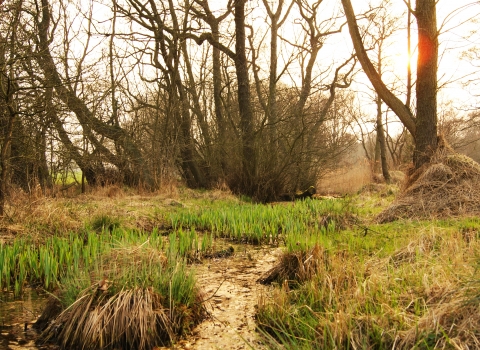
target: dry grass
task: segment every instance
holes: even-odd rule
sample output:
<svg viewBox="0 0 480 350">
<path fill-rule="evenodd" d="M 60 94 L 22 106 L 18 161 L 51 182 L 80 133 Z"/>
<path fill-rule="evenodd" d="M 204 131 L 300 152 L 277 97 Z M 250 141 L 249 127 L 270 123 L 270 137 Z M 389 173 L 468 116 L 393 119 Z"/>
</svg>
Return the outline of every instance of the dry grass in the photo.
<svg viewBox="0 0 480 350">
<path fill-rule="evenodd" d="M 326 194 L 352 194 L 357 192 L 364 186 L 372 181 L 371 168 L 367 161 L 359 161 L 352 165 L 339 169 L 323 177 L 316 185 L 317 193 Z"/>
<path fill-rule="evenodd" d="M 418 320 L 417 326 L 406 331 L 401 334 L 398 348 L 407 349 L 415 348 L 454 349 L 464 350 L 480 348 L 480 305 L 479 300 L 472 300 L 467 297 L 464 289 L 449 292 L 442 301 L 429 309 L 427 313 Z"/>
<path fill-rule="evenodd" d="M 465 349 L 478 349 L 480 342 L 480 281 L 477 274 L 478 258 L 480 251 L 480 239 L 476 235 L 469 239 L 459 230 L 447 230 L 433 226 L 409 233 L 412 238 L 391 253 L 382 256 L 381 251 L 364 255 L 357 245 L 355 250 L 330 250 L 327 255 L 322 251 L 320 262 L 313 266 L 308 279 L 294 290 L 281 283 L 283 276 L 287 278 L 295 274 L 284 267 L 285 273 L 277 267 L 276 275 L 281 277 L 279 287 L 268 297 L 260 298 L 258 318 L 261 330 L 281 341 L 285 349 L 337 349 L 341 348 L 364 349 L 435 349 L 440 348 Z M 294 261 L 281 257 L 288 266 L 301 266 L 298 261 L 304 261 L 306 255 L 297 254 Z M 373 238 L 367 238 L 364 246 L 371 246 Z"/>
<path fill-rule="evenodd" d="M 377 218 L 379 222 L 389 222 L 401 218 L 428 219 L 454 217 L 480 214 L 480 165 L 467 156 L 458 154 L 442 141 L 429 163 L 412 172 L 408 178 L 404 189 L 390 207 L 380 214 Z"/>
<path fill-rule="evenodd" d="M 132 349 L 150 349 L 157 345 L 169 344 L 176 336 L 170 320 L 169 310 L 163 308 L 160 296 L 151 289 L 138 288 L 122 290 L 117 293 L 110 295 L 96 284 L 81 294 L 77 301 L 55 319 L 42 334 L 42 340 L 46 342 L 54 339 L 64 348 L 103 349 L 127 348 Z"/>
<path fill-rule="evenodd" d="M 137 229 L 149 232 L 155 228 L 165 224 L 162 214 L 174 209 L 178 206 L 193 205 L 197 202 L 224 200 L 237 200 L 230 191 L 219 189 L 211 191 L 200 192 L 173 186 L 165 188 L 155 193 L 141 193 L 115 185 L 94 189 L 86 194 L 79 194 L 73 197 L 54 197 L 45 196 L 40 192 L 29 195 L 20 190 L 11 194 L 6 211 L 6 216 L 0 219 L 0 241 L 7 242 L 26 234 L 37 241 L 54 234 L 61 234 L 69 232 L 78 232 L 93 220 L 102 216 L 119 219 L 122 227 L 128 229 Z"/>
<path fill-rule="evenodd" d="M 397 170 L 389 171 L 391 183 L 396 184 L 402 184 L 405 180 L 405 174 L 401 171 Z M 379 173 L 375 173 L 372 178 L 374 183 L 385 183 L 385 181 L 383 177 L 383 174 Z"/>
<path fill-rule="evenodd" d="M 320 268 L 324 269 L 326 264 L 328 264 L 328 256 L 326 251 L 320 245 L 316 245 L 307 251 L 287 252 L 283 253 L 279 259 L 279 262 L 271 269 L 258 279 L 258 282 L 264 284 L 270 284 L 274 282 L 281 284 L 287 284 L 292 287 L 296 286 L 299 284 L 312 279 L 316 274 Z"/>
</svg>

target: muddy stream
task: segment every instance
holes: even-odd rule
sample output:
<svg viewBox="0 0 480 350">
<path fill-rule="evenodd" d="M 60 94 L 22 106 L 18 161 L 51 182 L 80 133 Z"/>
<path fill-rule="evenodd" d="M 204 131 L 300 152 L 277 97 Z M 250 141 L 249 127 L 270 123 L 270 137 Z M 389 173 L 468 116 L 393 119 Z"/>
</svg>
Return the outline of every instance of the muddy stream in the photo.
<svg viewBox="0 0 480 350">
<path fill-rule="evenodd" d="M 194 329 L 191 335 L 178 341 L 175 345 L 169 348 L 155 348 L 159 349 L 194 349 L 203 350 L 226 349 L 266 349 L 255 329 L 255 307 L 262 293 L 267 293 L 270 287 L 262 285 L 256 282 L 259 277 L 273 266 L 280 252 L 280 248 L 264 247 L 255 247 L 247 245 L 235 245 L 235 252 L 233 256 L 226 258 L 206 259 L 200 264 L 195 265 L 199 285 L 205 293 L 206 306 L 211 316 Z M 10 350 L 19 349 L 53 350 L 59 348 L 53 345 L 35 346 L 35 339 L 39 335 L 32 329 L 32 325 L 41 313 L 47 297 L 32 290 L 25 294 L 22 300 L 14 300 L 11 294 L 0 294 L 0 349 Z"/>
</svg>

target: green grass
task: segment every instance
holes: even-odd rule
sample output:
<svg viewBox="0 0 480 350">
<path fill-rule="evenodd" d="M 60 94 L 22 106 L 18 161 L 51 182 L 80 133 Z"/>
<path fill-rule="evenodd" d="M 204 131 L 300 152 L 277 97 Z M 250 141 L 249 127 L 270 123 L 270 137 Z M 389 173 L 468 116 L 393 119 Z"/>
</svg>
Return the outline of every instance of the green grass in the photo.
<svg viewBox="0 0 480 350">
<path fill-rule="evenodd" d="M 43 227 L 39 232 L 55 232 L 41 237 L 24 235 L 0 246 L 0 288 L 21 294 L 26 285 L 37 285 L 49 290 L 61 290 L 62 304 L 66 307 L 104 280 L 109 281 L 106 295 L 110 298 L 122 298 L 122 291 L 142 289 L 135 297 L 143 298 L 149 289 L 162 296 L 164 310 L 177 309 L 188 314 L 189 306 L 195 302 L 194 274 L 188 263 L 213 249 L 218 238 L 251 244 L 270 244 L 284 246 L 285 254 L 302 258 L 282 260 L 307 264 L 308 259 L 318 259 L 300 281 L 274 284 L 268 296 L 260 300 L 256 318 L 261 332 L 273 348 L 298 349 L 391 349 L 429 349 L 466 344 L 472 349 L 480 337 L 480 317 L 469 319 L 470 315 L 480 315 L 480 218 L 458 218 L 424 221 L 403 220 L 385 224 L 375 224 L 372 219 L 394 198 L 390 191 L 383 194 L 363 193 L 352 198 L 325 200 L 307 200 L 288 203 L 262 205 L 231 198 L 215 198 L 206 192 L 197 198 L 182 198 L 183 206 L 161 206 L 163 201 L 156 198 L 148 208 L 143 198 L 136 201 L 143 205 L 138 210 L 109 203 L 106 210 L 98 203 L 79 202 L 62 208 L 72 215 L 91 212 L 88 208 L 96 206 L 98 214 L 92 218 L 86 215 L 77 232 L 60 230 L 64 225 L 54 220 L 64 220 L 66 214 L 49 202 L 43 220 L 34 223 Z M 150 223 L 151 231 L 134 228 L 135 220 Z M 321 254 L 310 258 L 317 246 Z"/>
<path fill-rule="evenodd" d="M 43 341 L 53 340 L 65 347 L 75 347 L 87 349 L 107 349 L 124 348 L 149 349 L 159 345 L 168 345 L 187 332 L 205 317 L 201 293 L 197 286 L 194 271 L 178 253 L 173 254 L 170 247 L 167 256 L 160 252 L 155 245 L 150 245 L 148 240 L 136 246 L 128 239 L 105 252 L 86 269 L 82 270 L 80 274 L 67 273 L 61 281 L 61 286 L 57 294 L 64 310 L 40 336 Z M 60 332 L 54 324 L 62 324 Z"/>
<path fill-rule="evenodd" d="M 262 301 L 258 310 L 257 318 L 261 330 L 271 342 L 288 349 L 332 349 L 341 348 L 380 349 L 401 348 L 431 349 L 460 343 L 473 345 L 480 337 L 479 332 L 467 328 L 480 323 L 478 303 L 471 303 L 480 293 L 477 265 L 480 261 L 479 221 L 476 217 L 438 221 L 408 222 L 401 221 L 382 225 L 371 225 L 366 235 L 348 229 L 332 235 L 325 235 L 320 244 L 330 252 L 321 256 L 327 261 L 317 265 L 317 270 L 311 279 L 293 290 L 280 286 L 276 288 L 273 297 Z"/>
<path fill-rule="evenodd" d="M 82 173 L 80 170 L 74 171 L 70 171 L 70 170 L 65 173 L 58 173 L 56 178 L 55 180 L 57 184 L 64 185 L 68 185 L 72 183 L 81 183 Z"/>
<path fill-rule="evenodd" d="M 254 244 L 276 243 L 280 241 L 287 242 L 288 249 L 296 249 L 297 243 L 301 241 L 301 247 L 315 245 L 315 238 L 307 242 L 303 239 L 297 241 L 296 238 L 324 234 L 328 234 L 338 231 L 344 223 L 340 222 L 346 217 L 354 217 L 355 210 L 348 200 L 326 200 L 322 201 L 306 199 L 292 203 L 273 205 L 268 205 L 239 202 L 218 202 L 213 205 L 192 209 L 188 208 L 170 214 L 170 221 L 174 231 L 183 228 L 189 229 L 191 228 L 212 233 L 217 237 L 227 238 L 242 242 Z"/>
</svg>

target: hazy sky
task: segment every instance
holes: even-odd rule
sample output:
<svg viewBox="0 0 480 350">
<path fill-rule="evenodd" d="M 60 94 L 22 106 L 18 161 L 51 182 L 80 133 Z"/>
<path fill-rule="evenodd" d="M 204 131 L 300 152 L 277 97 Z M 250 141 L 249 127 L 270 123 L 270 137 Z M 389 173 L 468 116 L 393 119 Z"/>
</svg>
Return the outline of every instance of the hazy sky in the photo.
<svg viewBox="0 0 480 350">
<path fill-rule="evenodd" d="M 479 19 L 480 1 L 464 0 L 439 0 L 437 10 L 437 20 L 440 31 L 440 57 L 438 77 L 441 87 L 439 98 L 440 104 L 452 100 L 455 107 L 480 106 L 480 93 L 475 85 L 466 86 L 462 85 L 467 79 L 480 80 L 479 68 L 473 66 L 471 61 L 460 59 L 463 53 L 474 45 L 480 46 L 480 39 L 478 35 L 469 37 L 470 32 L 476 29 L 479 25 L 469 21 L 474 18 Z M 404 89 L 407 64 L 406 16 L 400 19 L 399 26 L 403 28 L 396 33 L 388 42 L 384 54 L 388 64 L 385 68 L 385 79 L 387 83 L 393 81 L 395 76 L 401 80 L 397 85 L 400 96 Z M 316 71 L 327 82 L 329 81 L 327 68 L 343 60 L 350 55 L 352 48 L 347 27 L 344 26 L 342 33 L 328 38 L 317 59 Z M 267 19 L 262 0 L 249 0 L 246 5 L 253 11 L 249 15 L 248 21 L 253 25 L 258 43 L 263 36 L 262 46 L 263 50 L 258 62 L 262 67 L 263 80 L 268 77 L 269 49 L 270 36 L 263 34 L 268 30 Z M 284 24 L 280 32 L 282 37 L 292 42 L 299 38 L 301 27 L 294 19 L 300 17 L 295 5 L 290 14 L 291 21 Z M 341 0 L 323 0 L 319 8 L 319 21 L 328 20 L 336 15 L 341 15 Z M 295 81 L 298 85 L 301 74 L 299 63 L 294 61 L 289 67 L 289 75 L 282 78 L 285 83 Z M 359 14 L 368 8 L 369 4 L 378 5 L 382 0 L 352 0 L 355 12 Z M 392 16 L 400 16 L 406 12 L 405 0 L 390 0 Z M 289 59 L 292 46 L 282 41 L 279 50 L 280 61 Z M 211 9 L 221 11 L 226 7 L 228 0 L 209 0 Z M 230 42 L 235 30 L 232 23 L 224 28 L 225 42 Z M 368 80 L 359 73 L 358 78 L 360 82 L 356 89 L 367 91 Z M 415 54 L 416 32 L 415 22 L 412 26 L 412 48 Z M 363 103 L 367 104 L 370 97 L 363 96 Z M 344 19 L 340 18 L 337 22 L 336 27 L 340 26 Z M 271 0 L 271 4 L 275 7 L 279 0 Z M 283 70 L 282 62 L 280 62 L 278 71 Z M 291 0 L 285 0 L 285 8 L 287 7 Z M 303 0 L 313 4 L 313 0 Z M 414 4 L 416 0 L 410 0 Z M 194 44 L 191 48 L 196 49 Z"/>
</svg>

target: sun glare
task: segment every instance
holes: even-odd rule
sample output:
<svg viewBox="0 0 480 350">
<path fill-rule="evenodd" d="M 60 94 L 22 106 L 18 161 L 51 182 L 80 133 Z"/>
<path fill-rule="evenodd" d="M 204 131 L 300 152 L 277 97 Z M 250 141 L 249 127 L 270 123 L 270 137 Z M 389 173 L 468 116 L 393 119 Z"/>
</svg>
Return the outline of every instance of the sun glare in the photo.
<svg viewBox="0 0 480 350">
<path fill-rule="evenodd" d="M 417 58 L 417 50 L 414 51 L 409 55 L 406 49 L 402 51 L 397 53 L 394 57 L 393 61 L 393 65 L 395 70 L 407 70 L 410 64 L 411 69 L 414 70 L 416 66 Z"/>
</svg>

